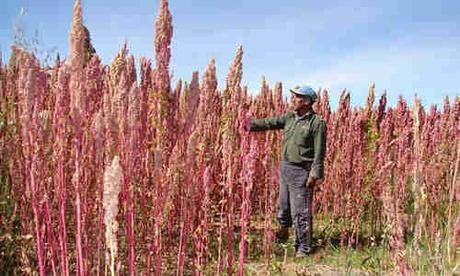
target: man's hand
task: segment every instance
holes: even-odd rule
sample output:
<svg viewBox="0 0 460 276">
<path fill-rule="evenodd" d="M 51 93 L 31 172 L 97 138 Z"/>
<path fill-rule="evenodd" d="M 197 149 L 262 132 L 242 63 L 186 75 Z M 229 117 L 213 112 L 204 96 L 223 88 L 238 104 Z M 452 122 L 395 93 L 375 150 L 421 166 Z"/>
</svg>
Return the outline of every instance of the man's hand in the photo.
<svg viewBox="0 0 460 276">
<path fill-rule="evenodd" d="M 308 177 L 307 184 L 307 188 L 314 189 L 314 187 L 315 187 L 318 180 L 316 177 Z"/>
<path fill-rule="evenodd" d="M 242 121 L 242 126 L 243 130 L 247 131 L 248 132 L 250 131 L 251 125 L 251 117 L 246 117 L 248 118 L 244 118 Z"/>
</svg>

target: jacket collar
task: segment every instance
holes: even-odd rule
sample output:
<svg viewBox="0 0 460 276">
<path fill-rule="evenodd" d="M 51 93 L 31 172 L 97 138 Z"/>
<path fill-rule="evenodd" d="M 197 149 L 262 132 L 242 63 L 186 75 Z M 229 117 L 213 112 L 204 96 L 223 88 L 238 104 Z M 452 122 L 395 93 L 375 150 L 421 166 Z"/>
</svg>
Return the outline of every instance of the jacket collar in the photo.
<svg viewBox="0 0 460 276">
<path fill-rule="evenodd" d="M 302 116 L 300 116 L 296 113 L 298 112 L 294 112 L 295 116 L 295 119 L 298 120 L 302 120 L 306 118 L 308 118 L 314 114 L 315 114 L 314 110 L 312 109 L 310 109 L 307 113 Z"/>
</svg>

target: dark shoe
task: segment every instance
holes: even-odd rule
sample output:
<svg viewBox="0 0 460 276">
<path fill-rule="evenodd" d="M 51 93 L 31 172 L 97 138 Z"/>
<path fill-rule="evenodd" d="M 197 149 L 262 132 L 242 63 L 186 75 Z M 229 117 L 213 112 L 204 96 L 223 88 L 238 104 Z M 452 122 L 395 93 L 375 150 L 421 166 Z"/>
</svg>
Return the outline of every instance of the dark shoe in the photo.
<svg viewBox="0 0 460 276">
<path fill-rule="evenodd" d="M 297 254 L 296 252 L 295 257 L 300 259 L 303 258 L 308 257 L 309 251 L 308 253 L 301 251 L 297 251 Z"/>
<path fill-rule="evenodd" d="M 286 243 L 288 241 L 289 237 L 289 228 L 287 227 L 282 227 L 277 231 L 276 236 L 276 242 L 279 243 Z"/>
<path fill-rule="evenodd" d="M 303 258 L 308 257 L 308 256 L 310 252 L 311 251 L 306 252 L 302 251 L 297 251 L 296 256 L 296 258 Z"/>
</svg>

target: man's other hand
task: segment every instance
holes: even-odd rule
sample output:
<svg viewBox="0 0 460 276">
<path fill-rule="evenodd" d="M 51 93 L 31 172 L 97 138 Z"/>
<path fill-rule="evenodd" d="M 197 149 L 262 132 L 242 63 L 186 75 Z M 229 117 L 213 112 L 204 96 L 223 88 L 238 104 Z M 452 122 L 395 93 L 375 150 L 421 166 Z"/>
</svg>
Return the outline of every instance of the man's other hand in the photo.
<svg viewBox="0 0 460 276">
<path fill-rule="evenodd" d="M 309 188 L 313 189 L 315 187 L 318 180 L 316 177 L 309 177 L 307 181 L 307 188 Z"/>
</svg>

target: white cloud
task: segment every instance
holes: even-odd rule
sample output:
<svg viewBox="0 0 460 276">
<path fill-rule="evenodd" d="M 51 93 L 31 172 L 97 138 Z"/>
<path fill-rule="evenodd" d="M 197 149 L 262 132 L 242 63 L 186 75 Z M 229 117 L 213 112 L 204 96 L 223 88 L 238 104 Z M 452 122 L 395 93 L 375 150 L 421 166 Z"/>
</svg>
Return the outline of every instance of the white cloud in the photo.
<svg viewBox="0 0 460 276">
<path fill-rule="evenodd" d="M 309 76 L 292 76 L 283 82 L 288 86 L 300 83 L 308 83 L 316 87 L 329 88 L 335 98 L 345 88 L 352 91 L 352 101 L 357 104 L 363 103 L 367 92 L 367 88 L 371 81 L 375 81 L 379 92 L 387 88 L 390 103 L 397 101 L 397 96 L 401 94 L 410 100 L 416 93 L 429 102 L 432 98 L 435 102 L 439 100 L 439 95 L 433 95 L 434 89 L 442 89 L 435 92 L 450 95 L 458 95 L 458 91 L 454 91 L 460 71 L 459 67 L 460 57 L 456 50 L 460 39 L 450 38 L 435 43 L 416 39 L 407 39 L 389 43 L 383 46 L 360 50 L 340 57 L 336 57 L 336 63 L 330 66 L 321 67 L 311 70 Z"/>
</svg>

